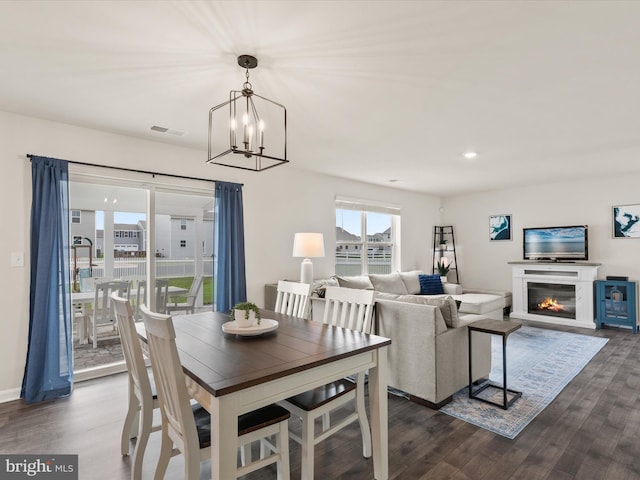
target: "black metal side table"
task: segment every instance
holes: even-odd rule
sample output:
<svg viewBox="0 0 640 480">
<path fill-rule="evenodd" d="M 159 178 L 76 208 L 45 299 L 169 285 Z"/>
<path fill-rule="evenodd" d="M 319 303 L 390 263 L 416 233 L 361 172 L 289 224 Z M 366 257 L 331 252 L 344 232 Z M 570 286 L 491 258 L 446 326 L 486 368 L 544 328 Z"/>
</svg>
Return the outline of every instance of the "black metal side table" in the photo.
<svg viewBox="0 0 640 480">
<path fill-rule="evenodd" d="M 507 388 L 507 370 L 506 343 L 508 335 L 523 326 L 520 322 L 509 320 L 483 319 L 473 323 L 468 326 L 469 373 L 469 398 L 476 399 L 494 405 L 498 406 L 506 410 L 521 396 L 522 392 L 511 390 Z M 474 392 L 472 377 L 472 331 L 502 336 L 503 383 L 501 386 L 488 382 L 479 387 Z M 490 387 L 502 390 L 503 394 L 503 402 L 499 403 L 488 399 L 479 397 L 478 394 Z M 508 400 L 508 393 L 513 395 Z"/>
</svg>

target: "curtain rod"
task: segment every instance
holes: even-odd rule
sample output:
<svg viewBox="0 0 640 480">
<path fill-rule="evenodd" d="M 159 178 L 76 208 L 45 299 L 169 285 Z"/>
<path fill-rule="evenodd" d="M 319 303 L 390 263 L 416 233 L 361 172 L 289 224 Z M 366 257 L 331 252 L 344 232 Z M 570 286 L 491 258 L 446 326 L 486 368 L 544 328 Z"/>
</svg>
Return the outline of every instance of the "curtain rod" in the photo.
<svg viewBox="0 0 640 480">
<path fill-rule="evenodd" d="M 164 173 L 155 172 L 136 169 L 126 168 L 107 165 L 103 165 L 86 162 L 73 161 L 69 160 L 64 160 L 71 164 L 84 165 L 123 171 L 153 175 L 154 179 L 156 175 L 174 178 L 210 182 L 220 182 L 223 180 L 208 179 L 196 177 L 186 176 Z M 33 157 L 39 155 L 30 154 L 26 154 L 27 158 L 31 159 Z M 239 185 L 244 186 L 244 183 Z"/>
</svg>

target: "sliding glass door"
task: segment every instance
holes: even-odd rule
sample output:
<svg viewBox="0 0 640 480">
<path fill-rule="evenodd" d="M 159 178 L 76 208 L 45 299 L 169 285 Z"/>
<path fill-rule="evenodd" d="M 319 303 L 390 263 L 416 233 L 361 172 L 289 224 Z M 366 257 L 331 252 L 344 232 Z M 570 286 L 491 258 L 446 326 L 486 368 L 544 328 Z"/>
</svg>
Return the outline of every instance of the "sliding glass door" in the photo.
<svg viewBox="0 0 640 480">
<path fill-rule="evenodd" d="M 74 312 L 74 373 L 77 381 L 125 370 L 124 361 L 116 326 L 110 325 L 94 329 L 98 313 L 95 303 L 96 284 L 112 281 L 126 282 L 128 286 L 127 294 L 136 312 L 136 305 L 145 304 L 155 311 L 165 312 L 167 304 L 184 301 L 194 279 L 199 275 L 204 278 L 196 303 L 196 310 L 211 309 L 213 296 L 213 186 L 191 185 L 187 182 L 171 185 L 78 174 L 70 176 L 70 233 L 73 245 L 70 251 Z M 93 342 L 94 330 L 97 341 L 95 348 Z M 146 288 L 151 283 L 155 288 Z"/>
</svg>

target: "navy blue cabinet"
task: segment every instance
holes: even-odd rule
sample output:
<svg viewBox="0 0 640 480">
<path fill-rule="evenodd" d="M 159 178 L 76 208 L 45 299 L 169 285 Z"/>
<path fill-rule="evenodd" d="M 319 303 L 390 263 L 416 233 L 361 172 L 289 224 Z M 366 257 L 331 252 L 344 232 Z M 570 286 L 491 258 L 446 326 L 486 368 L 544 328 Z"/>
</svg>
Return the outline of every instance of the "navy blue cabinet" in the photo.
<svg viewBox="0 0 640 480">
<path fill-rule="evenodd" d="M 596 328 L 599 329 L 602 325 L 607 324 L 631 327 L 634 334 L 638 332 L 637 307 L 637 282 L 633 281 L 601 280 L 595 281 L 596 289 Z"/>
</svg>

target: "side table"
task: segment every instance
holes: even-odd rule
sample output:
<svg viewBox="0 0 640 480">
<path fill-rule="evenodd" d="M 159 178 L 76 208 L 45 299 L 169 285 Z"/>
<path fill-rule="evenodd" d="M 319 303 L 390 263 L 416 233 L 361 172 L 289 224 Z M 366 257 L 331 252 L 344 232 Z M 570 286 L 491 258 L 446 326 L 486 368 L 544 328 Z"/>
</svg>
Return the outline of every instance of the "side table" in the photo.
<svg viewBox="0 0 640 480">
<path fill-rule="evenodd" d="M 498 406 L 506 410 L 521 396 L 522 392 L 511 390 L 507 388 L 507 368 L 506 345 L 508 335 L 523 326 L 520 322 L 512 320 L 497 320 L 488 318 L 471 323 L 468 327 L 469 371 L 469 398 L 476 399 L 494 405 Z M 503 382 L 501 386 L 488 382 L 483 385 L 474 391 L 472 377 L 472 331 L 494 335 L 498 335 L 502 337 Z M 502 404 L 489 399 L 478 397 L 480 393 L 490 387 L 502 390 L 503 396 Z M 512 394 L 512 398 L 508 399 L 508 393 Z"/>
</svg>

